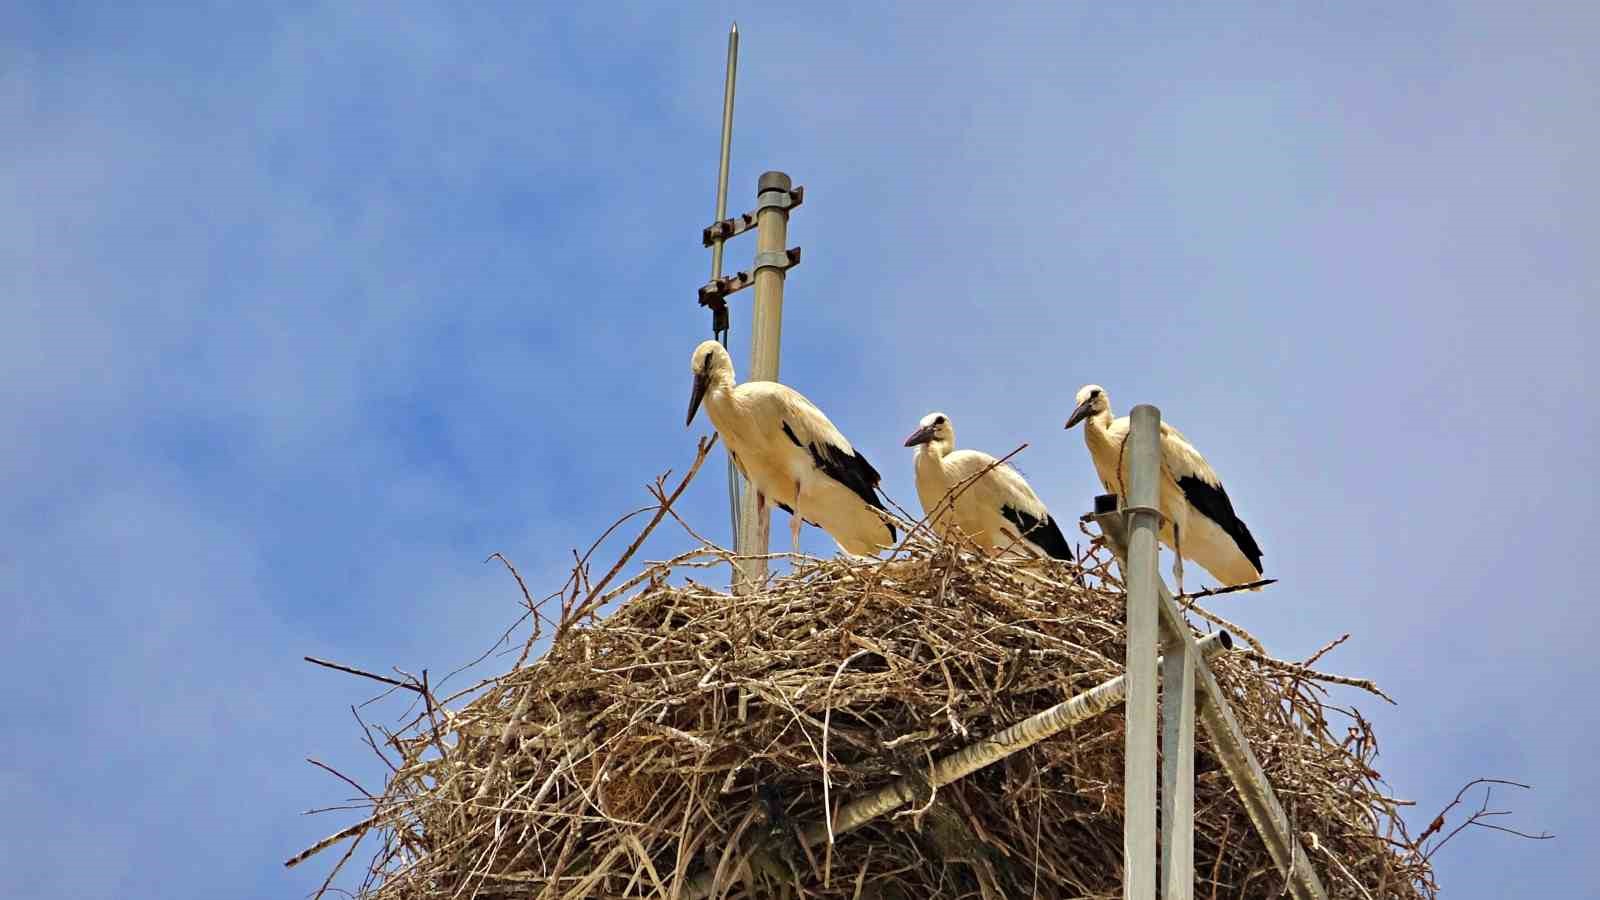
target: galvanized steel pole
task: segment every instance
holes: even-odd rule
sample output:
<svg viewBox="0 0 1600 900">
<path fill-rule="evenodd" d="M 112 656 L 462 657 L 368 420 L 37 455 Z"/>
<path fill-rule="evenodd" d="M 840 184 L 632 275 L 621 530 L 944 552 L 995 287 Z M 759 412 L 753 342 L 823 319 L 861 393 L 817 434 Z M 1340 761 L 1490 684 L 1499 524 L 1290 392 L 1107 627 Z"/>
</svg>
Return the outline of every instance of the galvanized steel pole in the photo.
<svg viewBox="0 0 1600 900">
<path fill-rule="evenodd" d="M 715 222 L 720 222 L 726 218 L 728 184 L 739 37 L 735 21 L 730 28 L 728 41 L 717 192 Z M 718 240 L 712 246 L 711 281 L 715 282 L 722 276 L 724 241 Z"/>
<path fill-rule="evenodd" d="M 722 222 L 726 217 L 727 199 L 739 37 L 736 21 L 730 27 L 728 42 L 715 216 L 712 222 Z M 730 533 L 736 536 L 739 532 L 739 488 L 741 480 L 734 465 L 731 450 L 728 454 L 727 474 L 731 528 Z M 711 282 L 716 283 L 722 275 L 724 240 L 716 240 L 712 247 Z M 726 347 L 727 330 L 717 335 Z"/>
<path fill-rule="evenodd" d="M 758 182 L 757 220 L 757 252 L 753 275 L 755 294 L 751 333 L 749 380 L 777 381 L 779 377 L 783 291 L 787 265 L 786 244 L 792 181 L 784 172 L 770 171 L 761 175 Z M 746 484 L 740 508 L 736 552 L 742 557 L 763 556 L 769 551 L 771 506 L 757 510 L 755 487 Z M 735 593 L 747 592 L 764 581 L 767 570 L 766 559 L 742 559 L 735 581 Z"/>
<path fill-rule="evenodd" d="M 1157 646 L 1159 642 L 1158 581 L 1159 480 L 1160 476 L 1159 436 L 1160 414 L 1155 406 L 1139 405 L 1131 410 L 1131 426 L 1125 451 L 1130 465 L 1125 508 L 1130 534 L 1125 580 L 1127 604 L 1126 676 L 1128 680 L 1126 707 L 1124 900 L 1153 900 L 1156 896 L 1155 862 L 1157 858 L 1156 807 Z"/>
<path fill-rule="evenodd" d="M 1161 663 L 1162 747 L 1161 790 L 1161 876 L 1164 900 L 1192 900 L 1194 892 L 1194 760 L 1196 667 L 1189 641 L 1180 633 L 1169 636 Z"/>
</svg>

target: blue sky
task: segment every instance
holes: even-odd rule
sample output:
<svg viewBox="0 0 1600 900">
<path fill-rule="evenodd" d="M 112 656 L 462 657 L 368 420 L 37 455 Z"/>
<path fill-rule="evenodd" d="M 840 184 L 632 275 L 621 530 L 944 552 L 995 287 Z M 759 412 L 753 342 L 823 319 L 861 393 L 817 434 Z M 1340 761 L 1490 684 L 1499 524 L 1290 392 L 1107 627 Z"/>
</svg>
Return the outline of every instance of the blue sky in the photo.
<svg viewBox="0 0 1600 900">
<path fill-rule="evenodd" d="M 1437 859 L 1450 898 L 1575 895 L 1587 889 L 1600 709 L 1590 698 L 1597 619 L 1579 574 L 1596 521 L 1594 372 L 1600 193 L 1600 8 L 1590 4 L 1058 4 L 925 6 L 397 4 L 6 5 L 0 26 L 0 456 L 1 671 L 13 694 L 1 740 L 0 887 L 13 896 L 295 896 L 316 887 L 323 864 L 285 873 L 280 860 L 350 819 L 298 815 L 349 790 L 301 760 L 312 754 L 377 785 L 347 707 L 370 696 L 365 684 L 300 663 L 302 654 L 441 673 L 477 655 L 517 614 L 516 586 L 484 556 L 503 550 L 537 588 L 556 589 L 570 560 L 667 468 L 683 469 L 705 424 L 684 430 L 688 352 L 709 327 L 692 298 L 708 267 L 697 236 L 711 214 L 724 30 L 736 16 L 744 36 L 730 207 L 748 209 L 759 172 L 784 168 L 808 189 L 789 234 L 807 253 L 788 283 L 782 377 L 814 398 L 884 473 L 891 497 L 915 504 L 904 436 L 932 408 L 951 415 L 961 444 L 1000 453 L 1030 441 L 1019 465 L 1061 516 L 1083 512 L 1097 488 L 1079 434 L 1060 431 L 1079 384 L 1103 383 L 1120 410 L 1153 401 L 1211 457 L 1282 584 L 1214 604 L 1292 659 L 1350 631 L 1326 666 L 1379 680 L 1399 708 L 1348 695 L 1380 728 L 1382 774 L 1429 815 L 1475 775 L 1525 779 L 1537 790 L 1510 799 L 1517 825 L 1559 833 L 1554 844 L 1466 834 Z M 727 533 L 721 470 L 692 485 L 683 509 L 708 534 Z M 741 296 L 732 332 L 740 371 L 748 335 Z M 663 559 L 686 542 L 664 532 L 643 554 Z"/>
</svg>

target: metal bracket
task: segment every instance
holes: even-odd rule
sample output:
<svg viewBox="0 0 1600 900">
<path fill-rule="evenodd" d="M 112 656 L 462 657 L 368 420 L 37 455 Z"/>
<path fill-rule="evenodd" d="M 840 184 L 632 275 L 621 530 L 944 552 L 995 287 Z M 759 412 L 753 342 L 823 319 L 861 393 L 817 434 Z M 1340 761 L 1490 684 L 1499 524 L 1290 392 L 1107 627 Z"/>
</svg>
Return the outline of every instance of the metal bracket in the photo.
<svg viewBox="0 0 1600 900">
<path fill-rule="evenodd" d="M 1104 494 L 1095 496 L 1093 512 L 1084 514 L 1080 518 L 1081 522 L 1098 521 L 1100 517 L 1119 513 L 1125 515 L 1137 513 L 1153 513 L 1159 521 L 1167 521 L 1167 516 L 1159 509 L 1155 507 L 1132 506 L 1124 507 L 1119 507 L 1120 499 L 1117 494 Z"/>
<path fill-rule="evenodd" d="M 719 241 L 724 241 L 755 228 L 757 224 L 757 214 L 764 209 L 773 208 L 791 210 L 801 205 L 804 199 L 804 186 L 798 186 L 788 190 L 773 189 L 760 192 L 756 209 L 748 213 L 722 220 L 704 228 L 702 234 L 703 246 L 709 248 Z"/>
<path fill-rule="evenodd" d="M 752 272 L 757 272 L 767 268 L 771 268 L 784 271 L 799 264 L 801 257 L 801 248 L 795 247 L 784 251 L 764 251 L 756 254 Z"/>
<path fill-rule="evenodd" d="M 748 272 L 741 271 L 733 275 L 720 278 L 702 285 L 698 290 L 698 305 L 715 308 L 725 305 L 725 297 L 748 287 L 753 283 L 753 276 Z"/>
<path fill-rule="evenodd" d="M 769 251 L 757 254 L 752 271 L 741 271 L 705 284 L 698 289 L 698 304 L 715 309 L 725 304 L 725 297 L 751 286 L 754 282 L 754 273 L 764 268 L 786 270 L 799 264 L 802 251 L 798 246 L 785 251 Z"/>
<path fill-rule="evenodd" d="M 702 240 L 705 247 L 709 248 L 719 241 L 724 241 L 756 227 L 756 216 L 754 212 L 750 212 L 714 223 L 703 229 Z"/>
</svg>

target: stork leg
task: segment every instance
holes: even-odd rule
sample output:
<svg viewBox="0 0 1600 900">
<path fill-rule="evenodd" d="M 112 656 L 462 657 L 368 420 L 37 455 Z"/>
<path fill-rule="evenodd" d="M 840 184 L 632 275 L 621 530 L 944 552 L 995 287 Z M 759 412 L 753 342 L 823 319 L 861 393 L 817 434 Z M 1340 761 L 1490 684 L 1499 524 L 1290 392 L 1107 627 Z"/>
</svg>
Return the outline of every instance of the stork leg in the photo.
<svg viewBox="0 0 1600 900">
<path fill-rule="evenodd" d="M 797 555 L 800 551 L 799 538 L 803 520 L 797 508 L 791 516 L 790 525 L 790 529 L 792 541 L 792 549 Z"/>
<path fill-rule="evenodd" d="M 799 535 L 803 524 L 803 518 L 799 506 L 800 495 L 802 485 L 796 483 L 795 498 L 790 525 L 793 550 L 797 555 L 800 551 Z"/>
<path fill-rule="evenodd" d="M 1173 525 L 1174 537 L 1174 553 L 1173 572 L 1177 585 L 1177 592 L 1180 596 L 1184 594 L 1183 581 L 1183 558 L 1181 550 L 1181 528 L 1175 521 Z"/>
</svg>

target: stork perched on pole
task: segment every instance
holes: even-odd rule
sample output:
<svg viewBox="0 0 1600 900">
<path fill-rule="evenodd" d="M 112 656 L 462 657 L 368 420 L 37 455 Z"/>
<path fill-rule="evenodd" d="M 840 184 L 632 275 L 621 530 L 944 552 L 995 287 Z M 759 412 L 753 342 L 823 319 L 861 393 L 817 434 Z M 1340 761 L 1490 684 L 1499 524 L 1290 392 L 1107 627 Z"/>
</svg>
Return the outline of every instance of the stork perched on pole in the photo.
<svg viewBox="0 0 1600 900">
<path fill-rule="evenodd" d="M 954 450 L 955 436 L 951 420 L 939 411 L 925 416 L 904 444 L 916 448 L 914 463 L 916 487 L 923 509 L 936 533 L 946 538 L 952 527 L 958 528 L 992 555 L 1002 551 L 1020 538 L 1045 555 L 1058 559 L 1073 560 L 1074 554 L 1045 505 L 1016 470 L 986 453 L 970 449 Z"/>
<path fill-rule="evenodd" d="M 895 529 L 877 512 L 885 509 L 875 493 L 881 476 L 812 402 L 784 384 L 762 380 L 736 385 L 731 357 L 717 341 L 707 340 L 696 347 L 691 358 L 693 384 L 686 424 L 691 424 L 702 402 L 737 467 L 756 489 L 758 509 L 768 501 L 791 514 L 791 535 L 797 552 L 802 520 L 821 527 L 849 553 L 870 556 L 895 543 Z"/>
<path fill-rule="evenodd" d="M 1182 593 L 1182 559 L 1193 559 L 1227 587 L 1260 580 L 1262 552 L 1243 521 L 1238 517 L 1217 474 L 1183 434 L 1163 421 L 1161 427 L 1160 541 L 1174 550 L 1174 573 Z M 1123 452 L 1130 425 L 1128 417 L 1113 418 L 1108 396 L 1099 385 L 1085 385 L 1075 396 L 1076 407 L 1064 426 L 1068 429 L 1083 421 L 1086 445 L 1104 487 L 1125 501 L 1129 462 Z"/>
</svg>

